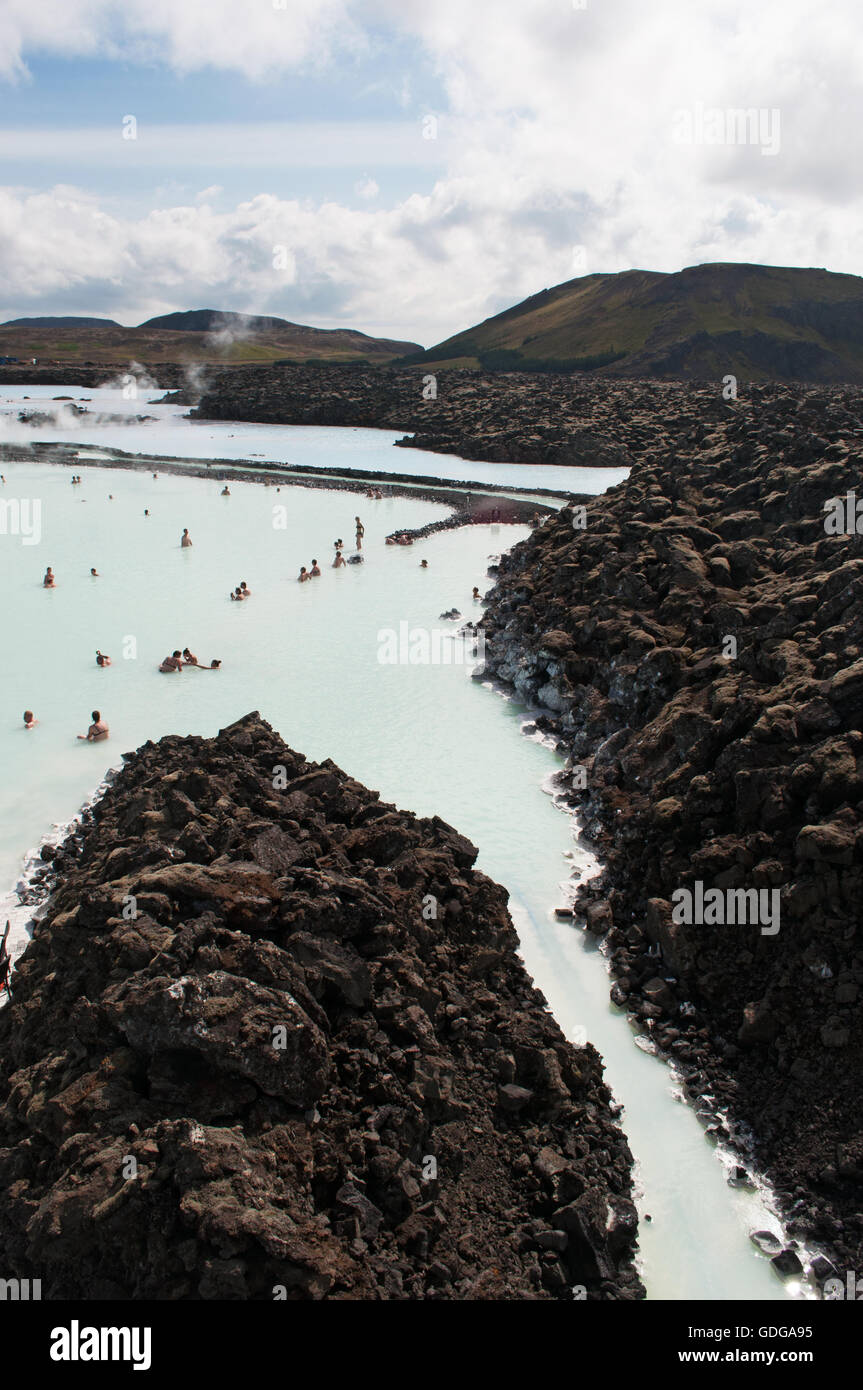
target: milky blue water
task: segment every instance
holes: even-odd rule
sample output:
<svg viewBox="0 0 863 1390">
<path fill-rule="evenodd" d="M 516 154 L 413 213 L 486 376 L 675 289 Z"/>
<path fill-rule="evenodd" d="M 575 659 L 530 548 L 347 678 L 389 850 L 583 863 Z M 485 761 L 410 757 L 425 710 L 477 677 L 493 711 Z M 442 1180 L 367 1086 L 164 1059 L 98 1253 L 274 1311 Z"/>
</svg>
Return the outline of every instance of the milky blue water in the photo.
<svg viewBox="0 0 863 1390">
<path fill-rule="evenodd" d="M 566 468 L 548 465 L 493 464 L 394 445 L 405 433 L 359 428 L 290 427 L 234 422 L 190 421 L 186 407 L 149 403 L 163 394 L 159 389 L 139 391 L 134 399 L 127 399 L 121 386 L 90 389 L 74 387 L 0 385 L 0 442 L 67 441 L 122 449 L 128 452 L 192 458 L 257 459 L 313 467 L 347 467 L 370 471 L 429 476 L 450 480 L 469 480 L 532 489 L 550 489 L 595 494 L 623 480 L 627 469 Z M 53 413 L 53 423 L 36 428 L 18 423 L 20 410 Z M 85 407 L 89 415 L 76 416 L 68 404 L 52 398 L 69 394 L 75 405 Z M 146 423 L 136 423 L 138 414 L 155 417 Z M 110 422 L 106 416 L 124 416 L 124 423 Z"/>
<path fill-rule="evenodd" d="M 465 665 L 381 665 L 381 634 L 407 621 L 412 629 L 452 633 L 438 615 L 456 605 L 465 616 L 478 616 L 471 587 L 486 589 L 488 560 L 526 533 L 524 527 L 474 527 L 443 533 L 410 548 L 386 547 L 386 533 L 447 515 L 442 505 L 409 498 L 373 502 L 344 493 L 233 482 L 229 499 L 207 478 L 83 467 L 84 485 L 72 488 L 69 468 L 19 462 L 4 466 L 7 482 L 0 496 L 41 504 L 41 538 L 32 546 L 20 535 L 0 534 L 0 582 L 4 596 L 5 652 L 0 687 L 0 891 L 14 887 L 26 853 L 76 813 L 123 751 L 167 733 L 209 734 L 255 708 L 296 748 L 315 760 L 329 757 L 397 805 L 450 821 L 479 846 L 479 867 L 507 887 L 526 963 L 564 1030 L 577 1043 L 588 1037 L 601 1051 L 638 1166 L 640 1210 L 654 1218 L 640 1228 L 644 1278 L 652 1298 L 779 1299 L 789 1292 L 747 1240 L 750 1229 L 779 1228 L 760 1196 L 728 1189 L 725 1171 L 664 1065 L 635 1046 L 627 1021 L 609 1002 L 604 960 L 580 932 L 554 918 L 572 868 L 587 874 L 596 866 L 573 839 L 573 823 L 541 789 L 561 764 L 554 752 L 520 733 L 526 712 L 470 679 Z M 161 675 L 157 664 L 172 649 L 189 645 L 201 660 L 222 658 L 222 670 Z M 335 538 L 351 542 L 357 510 L 365 523 L 364 565 L 329 569 Z M 107 744 L 78 743 L 96 707 L 111 726 Z M 12 916 L 20 946 L 27 916 L 8 892 L 0 911 Z M 299 586 L 295 574 L 315 557 L 325 566 L 321 578 Z M 227 593 L 245 579 L 252 599 L 231 604 Z M 296 458 L 295 431 L 283 430 L 282 453 Z M 57 577 L 56 590 L 43 590 L 41 577 L 50 563 Z M 273 506 L 286 505 L 287 528 L 274 529 Z M 20 720 L 28 706 L 41 722 L 28 732 Z M 95 667 L 96 647 L 114 659 L 109 670 Z M 181 528 L 188 527 L 195 545 L 180 549 Z M 351 457 L 350 434 L 345 431 L 341 461 Z"/>
</svg>

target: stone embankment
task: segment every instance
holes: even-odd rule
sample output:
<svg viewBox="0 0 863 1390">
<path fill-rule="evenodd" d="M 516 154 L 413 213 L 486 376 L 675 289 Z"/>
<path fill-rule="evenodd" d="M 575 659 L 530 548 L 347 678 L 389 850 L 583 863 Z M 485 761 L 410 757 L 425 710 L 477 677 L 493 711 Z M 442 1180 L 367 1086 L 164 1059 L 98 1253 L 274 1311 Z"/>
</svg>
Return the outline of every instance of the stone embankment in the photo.
<svg viewBox="0 0 863 1390">
<path fill-rule="evenodd" d="M 418 369 L 284 365 L 276 367 L 231 368 L 212 375 L 194 414 L 198 417 L 289 424 L 368 427 L 413 432 L 414 437 L 400 441 L 406 447 L 455 454 L 465 459 L 572 466 L 626 467 L 649 443 L 657 412 L 663 416 L 666 430 L 672 436 L 689 428 L 692 387 L 674 383 L 601 381 L 582 376 L 445 370 L 435 377 L 436 398 L 426 399 L 423 392 L 432 389 L 427 374 Z M 705 401 L 713 399 L 709 388 L 701 388 Z"/>
<path fill-rule="evenodd" d="M 91 389 L 121 381 L 131 372 L 143 382 L 149 381 L 151 386 L 141 385 L 142 399 L 159 389 L 151 384 L 157 381 L 162 390 L 177 390 L 187 385 L 187 368 L 181 363 L 161 363 L 145 369 L 138 364 L 124 365 L 120 363 L 50 364 L 39 363 L 35 366 L 22 362 L 21 365 L 0 365 L 0 385 L 39 385 L 80 386 Z"/>
<path fill-rule="evenodd" d="M 411 433 L 399 445 L 496 463 L 627 468 L 652 447 L 658 429 L 671 448 L 684 448 L 696 410 L 707 421 L 723 417 L 723 403 L 713 386 L 653 380 L 607 380 L 583 374 L 488 373 L 474 370 L 443 370 L 434 377 L 435 398 L 426 398 L 432 383 L 422 369 L 342 364 L 206 367 L 195 373 L 180 364 L 157 364 L 149 374 L 160 384 L 141 388 L 141 399 L 189 406 L 194 418 L 294 425 L 364 427 Z M 92 387 L 122 376 L 116 367 L 37 369 L 0 367 L 0 382 L 17 385 L 37 381 Z"/>
<path fill-rule="evenodd" d="M 567 1043 L 521 965 L 504 891 L 475 869 L 476 848 L 442 821 L 400 812 L 329 763 L 309 764 L 254 713 L 211 739 L 167 737 L 132 754 L 75 836 L 52 852 L 56 889 L 13 978 L 13 1001 L 0 1015 L 0 1234 L 6 1274 L 41 1279 L 43 1299 L 573 1299 L 633 1299 L 643 1294 L 632 1264 L 636 1215 L 631 1199 L 631 1155 L 614 1119 L 597 1052 Z"/>
</svg>

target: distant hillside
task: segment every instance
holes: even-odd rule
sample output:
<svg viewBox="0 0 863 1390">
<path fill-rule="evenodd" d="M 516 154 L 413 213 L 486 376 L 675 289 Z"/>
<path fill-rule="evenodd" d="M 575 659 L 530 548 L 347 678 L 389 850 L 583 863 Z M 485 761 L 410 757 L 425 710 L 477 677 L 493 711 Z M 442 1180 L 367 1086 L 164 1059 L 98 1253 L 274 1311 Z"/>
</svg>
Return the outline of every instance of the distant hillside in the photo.
<svg viewBox="0 0 863 1390">
<path fill-rule="evenodd" d="M 257 316 L 228 311 L 201 309 L 175 312 L 152 318 L 137 326 L 142 330 L 213 332 L 233 329 L 253 334 L 263 334 L 289 330 L 293 331 L 324 332 L 329 330 L 304 329 L 300 326 L 278 317 Z"/>
<path fill-rule="evenodd" d="M 423 351 L 417 343 L 372 337 L 353 329 L 326 330 L 297 324 L 275 317 L 255 316 L 211 309 L 203 309 L 158 316 L 136 327 L 125 327 L 110 320 L 67 317 L 16 320 L 0 326 L 0 357 L 37 358 L 38 363 L 127 365 L 132 359 L 151 366 L 168 362 L 191 363 L 246 363 L 282 361 L 359 361 L 384 363 L 401 356 Z"/>
<path fill-rule="evenodd" d="M 408 360 L 411 364 L 480 366 L 488 370 L 583 370 L 618 376 L 651 376 L 717 380 L 729 372 L 749 381 L 863 382 L 863 278 L 822 270 L 721 263 L 691 267 L 673 275 L 639 270 L 585 276 L 546 290 Z"/>
<path fill-rule="evenodd" d="M 24 317 L 10 320 L 0 324 L 0 328 L 23 327 L 49 328 L 66 328 L 100 326 L 121 327 L 116 321 L 97 317 L 67 316 L 44 316 L 42 317 Z"/>
</svg>

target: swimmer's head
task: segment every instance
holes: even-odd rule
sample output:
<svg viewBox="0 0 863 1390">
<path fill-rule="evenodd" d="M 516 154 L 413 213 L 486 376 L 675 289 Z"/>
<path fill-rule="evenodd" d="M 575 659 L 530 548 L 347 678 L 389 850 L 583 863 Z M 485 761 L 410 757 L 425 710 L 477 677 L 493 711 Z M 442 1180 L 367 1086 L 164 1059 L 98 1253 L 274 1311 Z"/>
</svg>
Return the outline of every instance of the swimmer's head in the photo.
<svg viewBox="0 0 863 1390">
<path fill-rule="evenodd" d="M 33 712 L 29 710 L 25 710 L 23 717 L 23 721 L 27 724 L 33 722 L 34 717 Z"/>
<path fill-rule="evenodd" d="M 91 717 L 94 723 L 98 723 L 101 719 L 101 714 L 99 710 L 95 710 L 91 712 Z"/>
</svg>

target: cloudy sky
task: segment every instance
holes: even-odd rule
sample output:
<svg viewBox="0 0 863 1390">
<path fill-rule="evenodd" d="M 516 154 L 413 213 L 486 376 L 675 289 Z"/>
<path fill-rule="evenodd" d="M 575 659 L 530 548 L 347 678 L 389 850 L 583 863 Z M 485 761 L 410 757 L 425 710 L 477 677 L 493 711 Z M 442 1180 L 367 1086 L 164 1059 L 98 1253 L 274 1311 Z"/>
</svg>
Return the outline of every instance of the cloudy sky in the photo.
<svg viewBox="0 0 863 1390">
<path fill-rule="evenodd" d="M 96 314 L 131 323 L 178 308 L 213 307 L 274 314 L 324 327 L 345 326 L 431 344 L 543 288 L 582 274 L 636 267 L 670 271 L 709 260 L 754 261 L 863 273 L 863 192 L 861 182 L 863 31 L 853 0 L 537 0 L 101 0 L 0 0 L 0 319 L 28 314 Z"/>
</svg>

